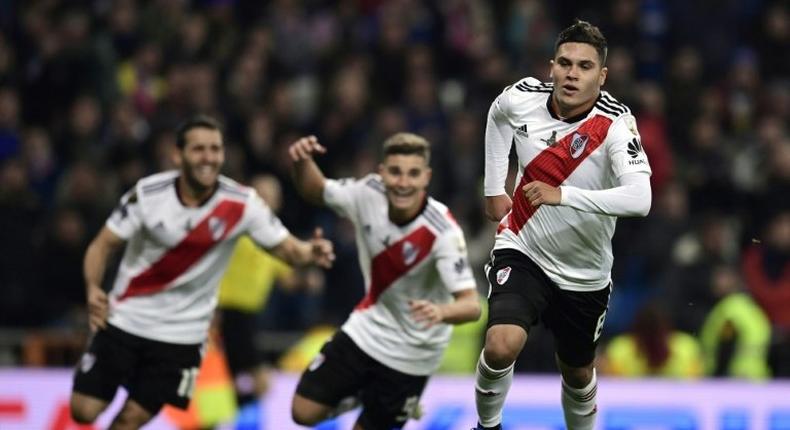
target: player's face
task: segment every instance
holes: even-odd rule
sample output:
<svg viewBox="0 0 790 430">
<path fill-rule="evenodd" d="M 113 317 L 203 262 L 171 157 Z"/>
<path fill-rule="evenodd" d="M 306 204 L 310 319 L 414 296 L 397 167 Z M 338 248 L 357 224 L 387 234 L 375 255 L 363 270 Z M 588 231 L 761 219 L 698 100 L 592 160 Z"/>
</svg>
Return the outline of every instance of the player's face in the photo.
<svg viewBox="0 0 790 430">
<path fill-rule="evenodd" d="M 379 171 L 384 183 L 389 204 L 390 214 L 399 219 L 407 219 L 413 217 L 422 206 L 426 194 L 426 190 L 431 178 L 431 170 L 424 157 L 412 154 L 393 154 L 386 157 L 379 167 Z"/>
<path fill-rule="evenodd" d="M 594 104 L 605 81 L 607 73 L 607 68 L 602 66 L 597 52 L 594 46 L 585 43 L 569 42 L 559 46 L 554 59 L 551 63 L 551 75 L 554 85 L 554 102 L 559 114 L 564 117 L 572 117 L 589 109 Z"/>
<path fill-rule="evenodd" d="M 185 147 L 180 151 L 181 157 L 181 168 L 185 178 L 190 186 L 198 191 L 213 188 L 217 182 L 220 171 L 224 162 L 224 147 L 221 133 L 217 130 L 213 130 L 206 128 L 195 128 L 188 131 L 185 135 Z"/>
</svg>

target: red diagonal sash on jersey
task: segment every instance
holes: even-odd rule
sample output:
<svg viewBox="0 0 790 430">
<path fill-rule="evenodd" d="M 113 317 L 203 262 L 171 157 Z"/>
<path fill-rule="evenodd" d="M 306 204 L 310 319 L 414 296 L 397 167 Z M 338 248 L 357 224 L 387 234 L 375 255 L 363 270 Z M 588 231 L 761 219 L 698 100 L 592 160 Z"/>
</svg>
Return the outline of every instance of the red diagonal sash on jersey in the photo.
<svg viewBox="0 0 790 430">
<path fill-rule="evenodd" d="M 149 268 L 132 279 L 128 287 L 119 300 L 134 296 L 152 294 L 162 290 L 171 282 L 181 275 L 200 259 L 218 243 L 222 241 L 235 226 L 242 217 L 244 210 L 244 203 L 226 200 L 219 203 L 198 225 L 193 228 L 183 240 L 167 252 Z"/>
<path fill-rule="evenodd" d="M 525 196 L 522 190 L 523 186 L 532 181 L 540 181 L 555 187 L 560 186 L 586 158 L 599 147 L 606 137 L 612 120 L 601 115 L 597 115 L 587 121 L 578 128 L 564 137 L 553 146 L 547 148 L 537 155 L 525 168 L 520 182 L 515 190 L 512 209 L 509 215 L 499 227 L 498 231 L 508 228 L 517 234 L 536 211 Z M 573 138 L 576 134 L 589 136 L 585 148 L 575 159 L 572 155 L 572 149 L 570 148 Z"/>
<path fill-rule="evenodd" d="M 380 295 L 391 285 L 429 255 L 436 237 L 426 226 L 422 226 L 389 247 L 374 257 L 371 264 L 371 284 L 367 294 L 354 309 L 362 310 L 376 303 Z"/>
</svg>

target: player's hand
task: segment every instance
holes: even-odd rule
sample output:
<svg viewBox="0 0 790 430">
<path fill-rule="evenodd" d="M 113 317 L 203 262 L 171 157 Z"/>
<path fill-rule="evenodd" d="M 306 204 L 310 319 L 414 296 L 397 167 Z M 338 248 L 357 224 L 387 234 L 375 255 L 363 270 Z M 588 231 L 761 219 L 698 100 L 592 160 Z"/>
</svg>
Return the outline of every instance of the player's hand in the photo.
<svg viewBox="0 0 790 430">
<path fill-rule="evenodd" d="M 409 304 L 412 317 L 416 322 L 423 324 L 424 328 L 429 328 L 438 323 L 441 323 L 443 319 L 442 311 L 440 306 L 428 300 L 409 300 L 408 304 Z"/>
<path fill-rule="evenodd" d="M 298 162 L 312 159 L 313 154 L 317 153 L 322 154 L 326 153 L 326 148 L 319 143 L 316 136 L 311 135 L 311 136 L 304 137 L 299 139 L 288 147 L 289 154 L 293 162 Z"/>
<path fill-rule="evenodd" d="M 487 196 L 485 199 L 485 213 L 489 220 L 496 222 L 500 222 L 505 215 L 511 210 L 512 204 L 511 198 L 505 194 L 494 196 Z"/>
<path fill-rule="evenodd" d="M 317 227 L 314 231 L 313 237 L 309 240 L 312 248 L 313 262 L 317 265 L 324 268 L 331 268 L 335 259 L 335 255 L 332 242 L 322 237 L 324 236 L 321 228 Z"/>
<path fill-rule="evenodd" d="M 536 208 L 544 204 L 551 205 L 559 205 L 561 201 L 561 191 L 559 187 L 554 187 L 539 181 L 533 181 L 521 187 L 525 196 L 532 206 Z"/>
<path fill-rule="evenodd" d="M 92 332 L 96 332 L 97 330 L 106 328 L 106 323 L 109 311 L 108 298 L 106 293 L 99 286 L 89 286 L 87 290 L 87 301 L 89 316 L 89 327 Z"/>
</svg>

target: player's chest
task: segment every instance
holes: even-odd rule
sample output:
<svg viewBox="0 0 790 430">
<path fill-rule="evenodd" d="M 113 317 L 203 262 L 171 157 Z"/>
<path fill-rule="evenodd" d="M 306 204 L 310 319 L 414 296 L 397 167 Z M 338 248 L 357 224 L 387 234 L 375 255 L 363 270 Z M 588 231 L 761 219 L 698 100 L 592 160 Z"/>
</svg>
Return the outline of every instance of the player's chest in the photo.
<svg viewBox="0 0 790 430">
<path fill-rule="evenodd" d="M 399 226 L 390 222 L 375 218 L 369 218 L 363 217 L 360 227 L 363 241 L 368 253 L 373 261 L 391 267 L 411 267 L 429 255 L 436 238 L 434 231 L 426 224 L 418 220 L 406 226 Z"/>
<path fill-rule="evenodd" d="M 595 171 L 606 165 L 607 155 L 603 145 L 606 137 L 605 131 L 587 122 L 569 124 L 558 121 L 545 121 L 528 120 L 514 131 L 514 141 L 521 169 L 528 166 L 534 169 L 538 169 L 566 176 L 578 169 Z"/>
<path fill-rule="evenodd" d="M 240 214 L 233 214 L 223 210 L 221 205 L 214 205 L 196 208 L 186 208 L 178 203 L 162 202 L 161 206 L 147 216 L 144 222 L 144 229 L 149 240 L 164 247 L 185 246 L 196 246 L 201 247 L 210 246 L 224 239 L 234 230 L 240 219 Z"/>
</svg>

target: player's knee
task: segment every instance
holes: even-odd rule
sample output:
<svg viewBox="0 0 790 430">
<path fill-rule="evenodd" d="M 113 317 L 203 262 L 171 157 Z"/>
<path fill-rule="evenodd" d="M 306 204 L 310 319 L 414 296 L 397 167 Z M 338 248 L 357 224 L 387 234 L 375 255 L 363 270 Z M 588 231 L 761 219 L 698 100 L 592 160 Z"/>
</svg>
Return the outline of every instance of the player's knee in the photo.
<svg viewBox="0 0 790 430">
<path fill-rule="evenodd" d="M 298 395 L 293 399 L 291 411 L 292 419 L 296 424 L 304 426 L 313 426 L 326 418 L 328 414 L 325 408 L 316 407 L 312 402 Z"/>
<path fill-rule="evenodd" d="M 72 419 L 77 423 L 82 425 L 91 424 L 95 421 L 103 409 L 100 404 L 84 401 L 83 396 L 79 395 L 72 395 L 70 402 L 70 411 Z"/>
<path fill-rule="evenodd" d="M 523 346 L 527 336 L 523 333 L 517 333 L 511 330 L 492 330 L 487 331 L 484 355 L 487 364 L 494 369 L 502 369 L 508 367 L 515 361 Z"/>
<path fill-rule="evenodd" d="M 300 409 L 292 405 L 292 420 L 297 424 L 304 426 L 312 426 L 316 424 L 321 421 L 320 417 L 316 414 L 311 412 Z"/>
<path fill-rule="evenodd" d="M 127 400 L 122 410 L 115 418 L 110 428 L 112 430 L 134 430 L 139 428 L 152 419 L 154 415 L 132 400 Z"/>
</svg>

